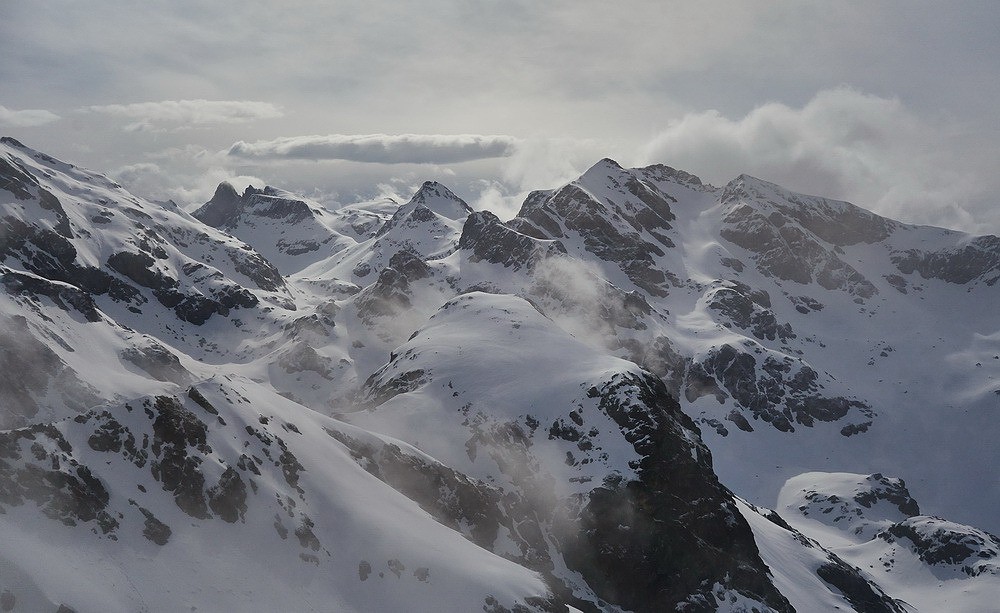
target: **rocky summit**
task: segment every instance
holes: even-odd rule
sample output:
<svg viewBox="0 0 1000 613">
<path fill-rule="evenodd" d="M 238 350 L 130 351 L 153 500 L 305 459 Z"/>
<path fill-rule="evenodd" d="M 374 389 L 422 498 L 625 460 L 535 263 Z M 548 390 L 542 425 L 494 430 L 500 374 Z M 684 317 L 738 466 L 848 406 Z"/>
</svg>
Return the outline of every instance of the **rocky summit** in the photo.
<svg viewBox="0 0 1000 613">
<path fill-rule="evenodd" d="M 743 174 L 721 188 L 664 165 L 629 169 L 605 158 L 566 186 L 530 193 L 512 220 L 474 209 L 446 186 L 428 180 L 405 202 L 382 200 L 330 207 L 275 187 L 237 189 L 223 182 L 209 201 L 185 207 L 141 199 L 109 179 L 4 138 L 0 144 L 0 602 L 3 611 L 172 611 L 801 612 L 988 611 L 1000 600 L 1000 481 L 995 466 L 1000 396 L 1000 239 L 894 222 L 849 203 L 795 193 Z"/>
</svg>

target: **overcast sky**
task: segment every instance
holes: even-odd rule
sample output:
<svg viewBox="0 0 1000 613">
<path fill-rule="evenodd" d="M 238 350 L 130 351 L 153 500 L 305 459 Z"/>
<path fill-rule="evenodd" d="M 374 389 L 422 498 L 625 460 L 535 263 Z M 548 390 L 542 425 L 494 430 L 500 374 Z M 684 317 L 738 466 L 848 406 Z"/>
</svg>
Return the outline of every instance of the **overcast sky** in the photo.
<svg viewBox="0 0 1000 613">
<path fill-rule="evenodd" d="M 59 158 L 112 175 L 140 195 L 192 205 L 206 201 L 220 180 L 273 184 L 332 204 L 392 192 L 404 197 L 424 179 L 440 179 L 479 208 L 489 207 L 510 217 L 528 189 L 552 188 L 578 175 L 603 156 L 628 166 L 664 162 L 719 186 L 744 172 L 808 193 L 846 199 L 897 219 L 1000 234 L 1000 1 L 980 1 L 647 1 L 427 0 L 422 2 L 214 0 L 128 3 L 105 0 L 0 1 L 0 131 Z"/>
</svg>

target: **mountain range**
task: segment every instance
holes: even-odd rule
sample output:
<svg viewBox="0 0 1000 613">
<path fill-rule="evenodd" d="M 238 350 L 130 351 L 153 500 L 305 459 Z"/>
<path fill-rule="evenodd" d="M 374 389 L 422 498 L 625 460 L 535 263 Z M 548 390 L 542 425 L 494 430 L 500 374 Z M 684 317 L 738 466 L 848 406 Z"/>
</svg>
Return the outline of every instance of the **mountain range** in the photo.
<svg viewBox="0 0 1000 613">
<path fill-rule="evenodd" d="M 406 203 L 383 199 L 333 208 L 274 187 L 237 189 L 224 182 L 207 203 L 189 207 L 138 198 L 111 179 L 2 138 L 0 152 L 0 608 L 4 611 L 585 611 L 858 611 L 990 611 L 1000 598 L 1000 475 L 995 468 L 1000 430 L 1000 238 L 896 222 L 846 202 L 804 195 L 744 174 L 718 188 L 664 164 L 630 169 L 604 158 L 568 185 L 530 193 L 512 220 L 475 210 L 441 183 L 425 182 Z"/>
</svg>

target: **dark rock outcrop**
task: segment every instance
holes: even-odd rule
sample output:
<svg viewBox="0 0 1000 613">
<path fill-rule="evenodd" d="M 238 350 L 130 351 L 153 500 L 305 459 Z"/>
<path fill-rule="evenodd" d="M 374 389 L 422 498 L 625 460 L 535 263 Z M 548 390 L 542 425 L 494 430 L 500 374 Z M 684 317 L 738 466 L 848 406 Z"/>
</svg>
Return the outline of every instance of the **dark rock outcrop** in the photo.
<svg viewBox="0 0 1000 613">
<path fill-rule="evenodd" d="M 821 566 L 816 570 L 816 574 L 827 584 L 837 589 L 856 610 L 868 613 L 904 613 L 909 609 L 903 607 L 879 588 L 863 578 L 858 571 L 838 558 L 833 557 L 830 562 Z"/>
<path fill-rule="evenodd" d="M 712 470 L 710 452 L 699 439 L 690 435 L 699 431 L 658 379 L 648 376 L 621 375 L 600 387 L 592 387 L 588 395 L 599 399 L 599 405 L 619 426 L 640 457 L 637 480 L 610 477 L 579 501 L 581 505 L 560 534 L 568 567 L 581 573 L 603 599 L 634 611 L 688 610 L 692 611 L 715 610 L 718 605 L 710 588 L 717 582 L 782 612 L 793 609 L 770 581 L 748 525 L 735 507 L 731 494 L 719 483 Z"/>
<path fill-rule="evenodd" d="M 707 306 L 728 320 L 727 327 L 734 326 L 747 331 L 760 340 L 776 340 L 785 341 L 796 337 L 789 323 L 779 323 L 771 307 L 770 297 L 765 290 L 753 290 L 747 285 L 741 282 L 726 282 L 726 286 L 715 289 L 710 295 Z"/>
<path fill-rule="evenodd" d="M 974 238 L 966 245 L 934 252 L 928 252 L 915 249 L 891 253 L 892 263 L 904 274 L 919 273 L 924 279 L 937 279 L 956 284 L 965 284 L 974 281 L 980 281 L 991 287 L 1000 279 L 1000 236 L 983 236 Z"/>
<path fill-rule="evenodd" d="M 859 272 L 839 257 L 840 247 L 863 242 L 870 243 L 884 239 L 895 226 L 887 220 L 848 204 L 792 194 L 765 182 L 744 175 L 728 184 L 719 200 L 729 208 L 723 217 L 724 226 L 720 232 L 723 238 L 753 253 L 759 269 L 768 275 L 802 284 L 816 282 L 825 289 L 841 290 L 864 300 L 878 293 L 877 288 Z M 774 190 L 780 190 L 780 197 L 773 194 Z"/>
<path fill-rule="evenodd" d="M 361 292 L 357 298 L 358 312 L 366 323 L 372 324 L 375 317 L 390 316 L 409 308 L 411 304 L 411 283 L 429 277 L 431 273 L 430 267 L 414 252 L 402 249 L 391 257 L 387 267 L 381 271 L 376 282 Z"/>
<path fill-rule="evenodd" d="M 458 245 L 459 249 L 471 251 L 469 258 L 472 262 L 484 261 L 501 265 L 516 271 L 522 268 L 531 269 L 542 259 L 556 253 L 567 253 L 560 241 L 551 241 L 534 238 L 511 229 L 505 225 L 492 213 L 484 211 L 470 214 L 465 223 Z"/>
<path fill-rule="evenodd" d="M 519 232 L 540 239 L 561 239 L 573 233 L 581 237 L 585 249 L 604 261 L 617 264 L 633 283 L 653 296 L 665 296 L 669 287 L 678 283 L 676 277 L 664 272 L 656 260 L 675 244 L 667 235 L 675 216 L 669 208 L 673 198 L 611 160 L 602 160 L 581 179 L 591 176 L 596 180 L 604 179 L 614 186 L 622 188 L 628 196 L 621 202 L 599 200 L 578 181 L 548 192 L 535 191 L 528 195 L 516 218 L 507 225 Z"/>
<path fill-rule="evenodd" d="M 932 566 L 945 565 L 958 566 L 967 576 L 977 576 L 983 574 L 990 574 L 1000 576 L 1000 538 L 987 532 L 971 527 L 928 516 L 914 516 L 893 525 L 877 536 L 888 543 L 900 542 L 907 547 L 924 562 Z"/>
<path fill-rule="evenodd" d="M 763 420 L 782 432 L 793 432 L 797 423 L 810 428 L 816 421 L 829 422 L 844 419 L 852 410 L 856 410 L 866 419 L 873 415 L 871 407 L 859 400 L 822 394 L 823 386 L 816 371 L 806 364 L 786 356 L 782 360 L 768 354 L 759 364 L 754 354 L 739 350 L 731 345 L 726 344 L 709 352 L 707 357 L 690 365 L 687 374 L 687 386 L 685 393 L 690 402 L 710 392 L 723 400 L 727 391 L 742 409 L 748 410 L 754 419 Z"/>
<path fill-rule="evenodd" d="M 241 197 L 230 183 L 224 182 L 219 184 L 212 198 L 191 215 L 210 226 L 223 229 L 234 229 L 248 211 L 252 215 L 281 221 L 286 224 L 292 225 L 314 216 L 307 203 L 301 200 L 289 197 L 278 190 L 269 186 L 260 189 L 248 186 Z"/>
<path fill-rule="evenodd" d="M 191 375 L 180 363 L 179 359 L 176 355 L 161 344 L 151 339 L 146 339 L 146 343 L 139 343 L 123 351 L 120 356 L 121 359 L 137 367 L 148 374 L 153 378 L 160 381 L 168 381 L 184 385 L 190 381 Z"/>
<path fill-rule="evenodd" d="M 73 448 L 62 433 L 51 424 L 41 424 L 22 429 L 0 432 L 0 508 L 7 508 L 33 502 L 46 517 L 70 526 L 93 521 L 103 535 L 113 533 L 120 523 L 108 510 L 109 494 L 105 484 L 91 472 L 90 468 L 75 461 L 72 456 Z"/>
</svg>

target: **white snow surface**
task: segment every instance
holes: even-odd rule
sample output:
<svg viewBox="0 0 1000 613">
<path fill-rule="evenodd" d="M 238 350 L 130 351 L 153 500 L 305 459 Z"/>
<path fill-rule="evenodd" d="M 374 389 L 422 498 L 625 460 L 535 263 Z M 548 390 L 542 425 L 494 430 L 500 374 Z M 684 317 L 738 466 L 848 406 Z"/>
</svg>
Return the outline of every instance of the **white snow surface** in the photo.
<svg viewBox="0 0 1000 613">
<path fill-rule="evenodd" d="M 124 610 L 479 611 L 489 596 L 505 607 L 552 595 L 540 575 L 474 544 L 368 471 L 331 432 L 388 445 L 484 482 L 514 487 L 494 456 L 469 445 L 469 428 L 536 418 L 543 428 L 577 410 L 595 427 L 592 452 L 539 436 L 530 458 L 560 496 L 586 491 L 610 471 L 629 476 L 636 451 L 587 395 L 588 387 L 645 367 L 663 377 L 700 428 L 722 483 L 734 491 L 777 587 L 798 611 L 850 610 L 848 602 L 815 574 L 830 552 L 856 568 L 909 611 L 990 611 L 1000 599 L 1000 576 L 994 558 L 983 558 L 974 577 L 955 564 L 929 564 L 903 539 L 878 536 L 894 526 L 970 536 L 987 544 L 1000 530 L 1000 472 L 995 470 L 1000 421 L 1000 317 L 996 266 L 958 283 L 897 264 L 907 253 L 944 254 L 985 249 L 983 240 L 956 232 L 883 220 L 847 203 L 803 196 L 746 175 L 719 189 L 662 166 L 631 170 L 603 160 L 574 183 L 615 231 L 651 245 L 651 267 L 668 273 L 662 293 L 651 293 L 623 263 L 598 257 L 593 236 L 558 219 L 556 239 L 568 253 L 517 269 L 474 257 L 457 245 L 470 209 L 441 184 L 427 183 L 404 205 L 383 201 L 330 209 L 275 189 L 274 196 L 301 202 L 312 214 L 302 225 L 284 225 L 248 211 L 230 232 L 209 227 L 178 207 L 143 201 L 105 177 L 5 141 L 0 156 L 36 179 L 25 199 L 0 189 L 0 216 L 58 232 L 58 212 L 39 205 L 43 188 L 62 204 L 77 262 L 129 280 L 106 266 L 115 252 L 158 247 L 151 269 L 177 281 L 184 293 L 212 297 L 225 288 L 241 288 L 256 298 L 258 306 L 214 314 L 200 325 L 180 319 L 148 289 L 139 287 L 142 303 L 94 294 L 97 321 L 47 295 L 0 291 L 0 317 L 9 331 L 18 323 L 61 364 L 34 394 L 40 411 L 26 423 L 53 423 L 74 449 L 63 454 L 91 467 L 108 490 L 119 526 L 110 534 L 59 523 L 29 504 L 6 507 L 0 518 L 0 581 L 16 587 L 17 611 L 53 610 L 65 602 L 80 612 Z M 144 466 L 103 460 L 75 419 L 91 408 L 153 438 L 152 422 L 141 406 L 156 396 L 174 397 L 208 424 L 208 451 L 200 459 L 209 486 L 245 454 L 264 459 L 264 439 L 281 440 L 304 467 L 294 498 L 280 466 L 265 460 L 244 517 L 232 523 L 186 515 Z M 796 373 L 815 372 L 814 397 L 844 399 L 843 416 L 810 420 L 788 410 L 791 392 L 768 404 L 775 414 L 754 413 L 717 379 L 718 391 L 696 389 L 693 365 L 704 364 L 728 345 L 752 365 L 748 387 L 767 396 L 766 369 L 780 363 L 785 385 Z M 790 234 L 796 230 L 862 277 L 874 292 L 840 269 L 829 282 L 814 269 L 808 282 L 783 278 L 767 265 L 775 251 L 759 253 L 725 238 L 742 206 L 802 260 L 808 250 Z M 743 287 L 766 293 L 751 313 L 789 326 L 793 336 L 757 334 L 718 307 L 720 296 Z M 910 516 L 885 499 L 866 507 L 852 500 L 873 488 L 874 473 L 902 479 L 922 512 Z M 653 233 L 628 221 L 647 207 L 627 186 L 632 180 L 663 196 L 674 218 Z M 122 356 L 136 347 L 159 347 L 177 360 L 172 376 L 156 375 Z M 882 228 L 878 239 L 850 241 L 821 225 L 847 218 Z M 385 271 L 400 252 L 413 253 L 428 269 L 400 283 Z M 173 530 L 163 547 L 144 537 L 142 505 Z M 0 275 L 44 280 L 17 257 L 0 252 Z M 722 611 L 752 610 L 755 602 L 717 586 Z M 268 264 L 281 273 L 273 287 L 263 287 L 246 266 Z M 194 386 L 220 414 L 210 416 L 186 392 Z M 376 399 L 373 391 L 394 381 L 410 382 L 393 395 Z M 294 536 L 308 518 L 319 547 Z M 795 532 L 766 519 L 772 506 Z M 805 492 L 838 499 L 820 508 Z M 789 431 L 775 426 L 779 414 L 788 415 Z M 294 255 L 287 246 L 320 246 Z M 51 284 L 72 290 L 72 278 Z"/>
<path fill-rule="evenodd" d="M 934 517 L 900 512 L 900 507 L 882 496 L 865 498 L 866 494 L 884 494 L 886 481 L 897 494 L 906 485 L 897 479 L 888 479 L 881 476 L 812 472 L 790 479 L 780 493 L 777 510 L 789 524 L 867 574 L 888 593 L 918 611 L 950 611 L 974 613 L 995 607 L 995 596 L 1000 593 L 1000 539 L 979 529 Z"/>
</svg>

